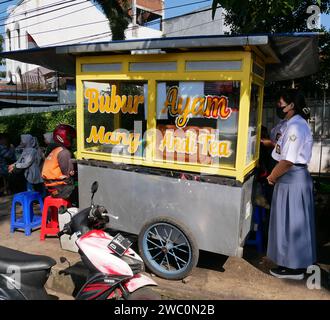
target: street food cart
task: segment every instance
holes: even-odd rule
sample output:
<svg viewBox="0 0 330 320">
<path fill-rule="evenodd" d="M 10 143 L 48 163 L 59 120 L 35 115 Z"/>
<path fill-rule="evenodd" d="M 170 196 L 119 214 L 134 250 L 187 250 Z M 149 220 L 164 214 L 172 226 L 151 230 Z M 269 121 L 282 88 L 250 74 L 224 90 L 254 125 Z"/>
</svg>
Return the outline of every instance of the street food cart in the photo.
<svg viewBox="0 0 330 320">
<path fill-rule="evenodd" d="M 113 228 L 139 236 L 139 250 L 146 264 L 153 273 L 169 279 L 179 279 L 185 277 L 197 263 L 199 249 L 230 256 L 242 256 L 244 242 L 251 228 L 253 206 L 252 201 L 254 173 L 258 164 L 264 85 L 266 79 L 272 81 L 297 78 L 315 72 L 317 68 L 317 37 L 313 34 L 290 35 L 222 36 L 209 36 L 120 41 L 105 43 L 85 44 L 39 49 L 35 53 L 39 58 L 43 49 L 48 58 L 43 59 L 45 66 L 68 73 L 75 68 L 77 91 L 77 145 L 80 207 L 89 206 L 89 190 L 93 181 L 97 180 L 100 186 L 95 201 L 104 205 L 119 219 L 110 221 Z M 19 60 L 20 51 L 10 57 Z"/>
</svg>

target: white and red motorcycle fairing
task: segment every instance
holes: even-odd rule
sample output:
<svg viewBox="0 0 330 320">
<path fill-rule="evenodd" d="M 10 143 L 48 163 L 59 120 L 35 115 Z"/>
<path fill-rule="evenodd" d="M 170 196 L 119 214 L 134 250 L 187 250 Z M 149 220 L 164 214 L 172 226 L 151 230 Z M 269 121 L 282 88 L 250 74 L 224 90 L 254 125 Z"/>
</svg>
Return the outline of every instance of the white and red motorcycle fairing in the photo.
<svg viewBox="0 0 330 320">
<path fill-rule="evenodd" d="M 79 248 L 86 256 L 96 269 L 102 273 L 108 275 L 114 275 L 131 277 L 122 284 L 126 287 L 127 291 L 131 293 L 142 287 L 149 286 L 157 286 L 157 284 L 150 278 L 140 273 L 134 275 L 132 270 L 128 264 L 120 257 L 115 254 L 108 246 L 113 238 L 112 236 L 101 230 L 92 230 L 77 239 L 76 243 Z M 123 255 L 141 262 L 143 262 L 140 256 L 133 251 L 130 247 Z"/>
</svg>

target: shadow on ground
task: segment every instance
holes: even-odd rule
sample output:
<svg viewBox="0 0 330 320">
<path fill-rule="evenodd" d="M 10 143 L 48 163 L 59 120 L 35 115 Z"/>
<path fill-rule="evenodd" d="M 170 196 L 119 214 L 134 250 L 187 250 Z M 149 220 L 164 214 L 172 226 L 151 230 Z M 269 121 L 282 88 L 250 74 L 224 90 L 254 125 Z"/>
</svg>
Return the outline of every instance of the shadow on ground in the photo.
<svg viewBox="0 0 330 320">
<path fill-rule="evenodd" d="M 197 267 L 210 270 L 222 272 L 225 272 L 224 265 L 228 259 L 228 256 L 217 254 L 211 252 L 203 251 L 201 250 L 199 254 L 199 259 Z"/>
<path fill-rule="evenodd" d="M 75 297 L 79 292 L 83 286 L 86 282 L 89 273 L 87 268 L 86 268 L 82 262 L 77 262 L 77 263 L 59 272 L 62 274 L 66 276 L 70 276 L 72 281 L 74 285 L 74 291 L 72 292 L 72 296 Z"/>
<path fill-rule="evenodd" d="M 244 249 L 244 253 L 243 258 L 253 266 L 266 274 L 269 274 L 269 270 L 275 266 L 271 261 L 266 258 L 266 252 L 260 253 L 254 248 L 250 246 L 246 246 Z M 330 246 L 325 244 L 326 245 L 319 246 L 317 251 L 318 255 L 317 265 L 321 267 L 321 286 L 326 289 L 330 291 Z M 305 278 L 306 278 L 310 275 L 307 274 Z"/>
</svg>

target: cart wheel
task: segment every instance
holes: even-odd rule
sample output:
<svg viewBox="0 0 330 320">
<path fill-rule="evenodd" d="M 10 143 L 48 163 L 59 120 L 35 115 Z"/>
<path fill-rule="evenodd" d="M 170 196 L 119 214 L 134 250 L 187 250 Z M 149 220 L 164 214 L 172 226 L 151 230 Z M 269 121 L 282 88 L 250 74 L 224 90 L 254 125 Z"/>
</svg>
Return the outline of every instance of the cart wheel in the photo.
<svg viewBox="0 0 330 320">
<path fill-rule="evenodd" d="M 199 251 L 195 240 L 190 231 L 172 218 L 160 217 L 151 220 L 144 225 L 139 235 L 139 252 L 149 270 L 158 276 L 167 279 L 176 280 L 185 278 L 197 264 L 199 255 Z"/>
</svg>

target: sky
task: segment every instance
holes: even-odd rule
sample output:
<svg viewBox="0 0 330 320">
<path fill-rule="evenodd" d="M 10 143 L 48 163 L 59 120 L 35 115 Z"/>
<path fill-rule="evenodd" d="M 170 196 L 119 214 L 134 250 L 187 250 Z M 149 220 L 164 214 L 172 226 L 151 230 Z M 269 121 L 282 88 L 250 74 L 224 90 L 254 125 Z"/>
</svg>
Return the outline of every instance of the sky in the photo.
<svg viewBox="0 0 330 320">
<path fill-rule="evenodd" d="M 212 0 L 165 0 L 165 18 L 181 15 L 188 12 L 199 9 L 206 6 L 211 5 Z M 8 7 L 9 7 L 17 3 L 18 0 L 15 0 L 2 4 L 3 0 L 0 0 L 0 19 L 2 20 Z M 321 15 L 321 23 L 328 29 L 330 29 L 330 15 Z M 4 32 L 4 27 L 0 25 L 0 33 L 3 34 Z M 171 8 L 175 6 L 177 8 Z M 4 24 L 1 21 L 0 24 Z M 183 7 L 177 7 L 182 6 Z"/>
</svg>

